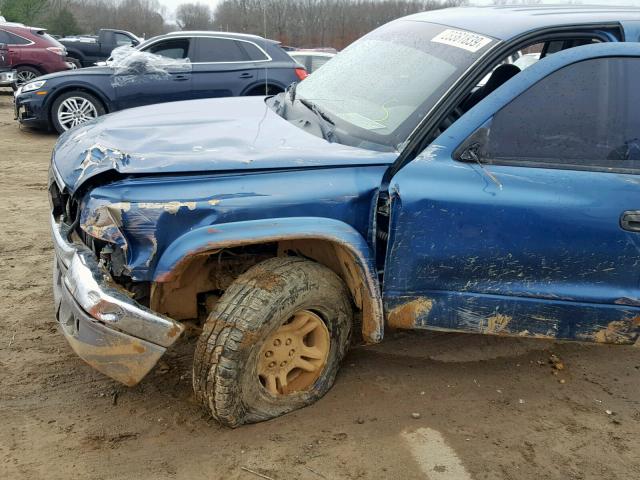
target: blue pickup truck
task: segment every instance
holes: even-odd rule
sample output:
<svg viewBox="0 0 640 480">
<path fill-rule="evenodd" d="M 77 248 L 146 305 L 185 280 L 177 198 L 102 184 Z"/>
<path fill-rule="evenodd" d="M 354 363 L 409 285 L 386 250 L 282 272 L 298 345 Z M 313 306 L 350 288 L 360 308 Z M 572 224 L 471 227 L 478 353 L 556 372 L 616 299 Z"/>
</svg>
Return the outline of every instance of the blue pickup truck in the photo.
<svg viewBox="0 0 640 480">
<path fill-rule="evenodd" d="M 351 341 L 380 342 L 386 328 L 456 331 L 617 344 L 636 344 L 640 333 L 640 61 L 640 16 L 637 9 L 576 7 L 462 8 L 421 13 L 386 24 L 351 45 L 306 80 L 275 96 L 190 101 L 144 107 L 101 117 L 64 133 L 53 152 L 50 177 L 51 225 L 55 247 L 54 282 L 56 316 L 64 335 L 78 355 L 99 371 L 129 386 L 139 382 L 189 326 L 202 329 L 194 354 L 193 383 L 196 395 L 220 422 L 231 427 L 272 418 L 314 402 L 329 390 Z"/>
</svg>

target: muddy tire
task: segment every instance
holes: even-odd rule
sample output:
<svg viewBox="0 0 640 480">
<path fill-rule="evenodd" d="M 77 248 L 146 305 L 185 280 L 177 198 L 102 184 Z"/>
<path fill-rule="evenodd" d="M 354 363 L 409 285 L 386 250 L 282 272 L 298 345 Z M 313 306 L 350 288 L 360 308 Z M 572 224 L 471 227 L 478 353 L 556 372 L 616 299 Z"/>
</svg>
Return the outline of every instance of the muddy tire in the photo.
<svg viewBox="0 0 640 480">
<path fill-rule="evenodd" d="M 236 280 L 226 291 L 206 322 L 195 351 L 193 369 L 193 385 L 196 397 L 208 407 L 213 417 L 223 424 L 230 427 L 267 420 L 311 404 L 321 398 L 332 386 L 340 363 L 348 349 L 352 327 L 353 309 L 348 291 L 340 278 L 329 269 L 317 263 L 297 257 L 273 258 L 254 266 Z M 289 361 L 297 366 L 287 373 L 272 372 L 271 368 L 278 368 Z"/>
</svg>

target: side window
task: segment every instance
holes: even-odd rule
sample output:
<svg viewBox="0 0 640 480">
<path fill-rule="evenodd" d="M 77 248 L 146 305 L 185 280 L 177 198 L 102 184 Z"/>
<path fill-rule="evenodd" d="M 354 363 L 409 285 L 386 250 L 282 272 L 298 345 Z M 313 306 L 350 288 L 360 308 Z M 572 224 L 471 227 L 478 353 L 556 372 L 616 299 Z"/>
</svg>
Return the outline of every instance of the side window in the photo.
<svg viewBox="0 0 640 480">
<path fill-rule="evenodd" d="M 6 43 L 13 45 L 26 45 L 32 43 L 31 41 L 20 36 L 12 33 L 10 32 L 5 32 L 8 36 L 8 42 Z"/>
<path fill-rule="evenodd" d="M 591 168 L 640 169 L 640 111 L 637 107 L 640 103 L 640 91 L 637 87 L 637 80 L 640 76 L 640 58 L 605 58 L 589 60 L 567 66 L 543 79 L 511 102 L 494 116 L 482 154 L 482 160 L 533 165 L 546 164 L 558 167 L 587 169 Z"/>
<path fill-rule="evenodd" d="M 240 43 L 230 39 L 201 37 L 197 39 L 197 45 L 195 54 L 192 62 L 236 62 L 249 61 L 249 57 L 245 50 L 240 45 Z"/>
<path fill-rule="evenodd" d="M 132 45 L 132 39 L 126 35 L 120 33 L 114 32 L 114 37 L 116 45 L 120 46 L 127 45 Z"/>
<path fill-rule="evenodd" d="M 246 53 L 251 61 L 261 61 L 268 60 L 268 58 L 262 50 L 252 43 L 246 42 L 237 42 L 240 46 Z"/>
<path fill-rule="evenodd" d="M 189 39 L 172 39 L 156 43 L 144 51 L 173 59 L 183 59 L 188 58 L 189 50 Z"/>
<path fill-rule="evenodd" d="M 3 44 L 9 44 L 9 37 L 8 33 L 3 30 L 0 30 L 0 43 Z"/>
</svg>

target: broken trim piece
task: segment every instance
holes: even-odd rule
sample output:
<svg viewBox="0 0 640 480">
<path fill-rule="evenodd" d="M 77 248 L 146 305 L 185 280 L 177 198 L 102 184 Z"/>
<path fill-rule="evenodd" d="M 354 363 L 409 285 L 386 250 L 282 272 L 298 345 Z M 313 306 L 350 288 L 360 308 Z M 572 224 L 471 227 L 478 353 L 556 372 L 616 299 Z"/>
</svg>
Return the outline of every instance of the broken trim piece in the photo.
<svg viewBox="0 0 640 480">
<path fill-rule="evenodd" d="M 129 292 L 119 290 L 115 283 L 99 265 L 92 252 L 84 249 L 79 249 L 75 252 L 68 270 L 63 277 L 63 283 L 80 307 L 96 321 L 106 326 L 137 338 L 145 340 L 164 347 L 169 347 L 175 342 L 184 329 L 183 325 L 167 317 L 159 315 L 136 302 L 125 293 Z"/>
</svg>

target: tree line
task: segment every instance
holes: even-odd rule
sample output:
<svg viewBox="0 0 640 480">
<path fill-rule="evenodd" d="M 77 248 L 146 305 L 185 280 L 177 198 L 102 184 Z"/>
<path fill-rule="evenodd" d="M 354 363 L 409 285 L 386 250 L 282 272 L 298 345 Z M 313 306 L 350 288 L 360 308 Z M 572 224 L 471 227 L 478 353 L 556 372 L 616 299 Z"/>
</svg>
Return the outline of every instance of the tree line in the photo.
<svg viewBox="0 0 640 480">
<path fill-rule="evenodd" d="M 213 12 L 212 24 L 214 29 L 251 33 L 255 33 L 278 40 L 284 44 L 299 47 L 331 47 L 341 49 L 368 32 L 390 20 L 417 12 L 465 4 L 467 0 L 271 0 L 223 0 Z"/>
<path fill-rule="evenodd" d="M 8 20 L 49 28 L 50 33 L 61 35 L 92 34 L 101 28 L 115 28 L 127 30 L 146 38 L 178 29 L 187 30 L 221 30 L 256 34 L 278 40 L 284 44 L 299 47 L 333 47 L 340 50 L 359 37 L 390 20 L 417 12 L 468 4 L 469 0 L 222 0 L 213 10 L 198 1 L 180 4 L 175 13 L 175 24 L 168 22 L 168 13 L 158 0 L 0 0 L 0 14 Z M 540 3 L 540 0 L 493 0 L 493 4 L 516 3 Z"/>
<path fill-rule="evenodd" d="M 141 36 L 149 37 L 177 29 L 174 25 L 169 25 L 165 22 L 166 10 L 158 0 L 0 0 L 0 14 L 8 21 L 23 23 L 29 25 L 47 28 L 50 33 L 60 35 L 93 34 L 101 28 L 116 28 L 130 31 Z"/>
</svg>

